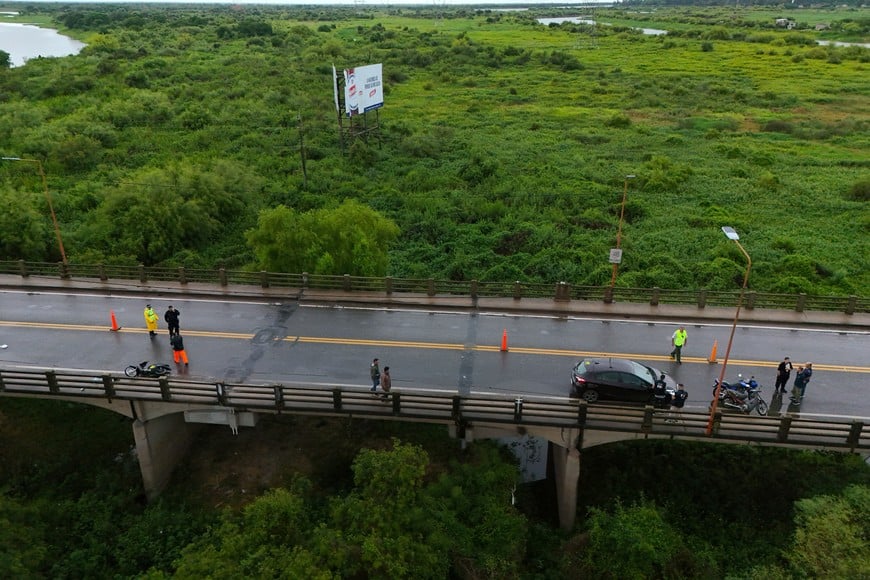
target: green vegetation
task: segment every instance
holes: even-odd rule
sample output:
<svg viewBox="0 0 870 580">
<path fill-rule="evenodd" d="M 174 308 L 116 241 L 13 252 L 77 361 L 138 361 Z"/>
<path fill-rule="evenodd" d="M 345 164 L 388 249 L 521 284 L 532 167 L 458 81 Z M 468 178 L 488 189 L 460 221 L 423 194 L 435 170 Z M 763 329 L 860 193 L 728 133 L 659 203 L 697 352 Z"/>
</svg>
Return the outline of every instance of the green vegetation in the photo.
<svg viewBox="0 0 870 580">
<path fill-rule="evenodd" d="M 0 575 L 12 578 L 150 577 L 212 578 L 553 578 L 864 578 L 870 570 L 870 469 L 858 456 L 715 444 L 647 440 L 596 447 L 583 451 L 577 529 L 568 535 L 554 529 L 552 481 L 521 485 L 511 457 L 488 442 L 477 442 L 464 450 L 445 436 L 443 427 L 372 421 L 264 416 L 257 427 L 234 435 L 226 427 L 205 427 L 165 493 L 154 504 L 143 503 L 129 420 L 90 407 L 50 401 L 0 398 Z"/>
<path fill-rule="evenodd" d="M 861 192 L 868 179 L 867 48 L 814 45 L 815 38 L 868 39 L 866 9 L 783 10 L 803 25 L 794 31 L 774 27 L 777 10 L 738 7 L 600 10 L 594 18 L 613 25 L 539 25 L 534 18 L 577 13 L 550 7 L 521 12 L 420 8 L 245 7 L 29 5 L 19 20 L 53 17 L 59 28 L 89 44 L 77 57 L 35 60 L 22 67 L 0 70 L 0 154 L 42 160 L 71 261 L 202 267 L 319 269 L 323 273 L 348 274 L 347 256 L 360 272 L 403 277 L 604 284 L 609 280 L 608 249 L 614 245 L 624 176 L 631 173 L 622 245 L 626 253 L 617 283 L 623 286 L 732 289 L 739 285 L 742 257 L 718 229 L 734 225 L 754 260 L 753 289 L 769 291 L 867 295 L 870 213 Z M 341 144 L 332 95 L 332 69 L 380 62 L 384 65 L 386 106 L 366 120 L 380 129 Z M 274 226 L 325 218 L 349 200 L 373 210 L 372 220 L 399 227 L 370 240 L 361 224 L 345 224 L 346 234 L 323 237 L 289 232 L 282 247 L 263 239 L 265 218 L 289 210 Z M 43 199 L 28 202 L 36 210 L 5 219 L 1 259 L 57 260 L 52 231 L 33 216 L 47 216 Z M 11 209 L 42 189 L 34 164 L 0 162 L 0 204 Z M 672 31 L 667 36 L 646 36 L 628 26 L 652 26 Z M 333 244 L 364 245 L 361 256 Z M 823 18 L 831 28 L 817 32 L 811 25 Z"/>
</svg>

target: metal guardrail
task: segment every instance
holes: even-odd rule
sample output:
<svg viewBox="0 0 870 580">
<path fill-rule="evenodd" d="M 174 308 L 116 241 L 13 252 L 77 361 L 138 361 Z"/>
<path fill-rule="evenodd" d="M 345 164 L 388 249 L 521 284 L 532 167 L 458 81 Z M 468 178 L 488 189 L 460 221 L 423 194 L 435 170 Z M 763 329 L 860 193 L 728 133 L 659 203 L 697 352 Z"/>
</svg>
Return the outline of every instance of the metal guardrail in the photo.
<svg viewBox="0 0 870 580">
<path fill-rule="evenodd" d="M 142 283 L 153 281 L 185 284 L 192 283 L 256 285 L 265 288 L 269 287 L 370 292 L 423 294 L 429 296 L 446 295 L 478 297 L 527 298 L 551 298 L 557 301 L 583 300 L 592 301 L 681 305 L 735 307 L 740 291 L 680 290 L 656 288 L 611 288 L 607 286 L 576 286 L 563 282 L 551 284 L 516 282 L 458 281 L 429 279 L 375 278 L 345 275 L 341 276 L 278 273 L 219 269 L 199 269 L 91 264 L 0 261 L 0 274 L 31 276 L 109 280 L 137 280 Z M 848 296 L 813 296 L 805 294 L 781 294 L 749 291 L 744 297 L 744 309 L 763 308 L 802 311 L 830 311 L 848 314 L 870 313 L 870 297 Z"/>
<path fill-rule="evenodd" d="M 131 378 L 119 375 L 30 370 L 0 369 L 0 395 L 39 396 L 137 401 L 224 408 L 228 410 L 381 418 L 457 425 L 460 432 L 473 425 L 503 425 L 578 429 L 582 435 L 585 430 L 641 434 L 679 438 L 704 438 L 709 414 L 685 410 L 678 413 L 646 407 L 624 407 L 593 405 L 567 398 L 530 396 L 517 397 L 489 394 L 460 395 L 448 392 L 409 390 L 393 391 L 387 400 L 374 397 L 364 388 L 272 384 L 268 385 L 217 383 L 170 378 L 153 379 Z M 751 442 L 762 444 L 835 449 L 851 451 L 870 451 L 870 425 L 862 419 L 804 419 L 788 415 L 773 418 L 719 412 L 715 416 L 712 440 Z"/>
</svg>

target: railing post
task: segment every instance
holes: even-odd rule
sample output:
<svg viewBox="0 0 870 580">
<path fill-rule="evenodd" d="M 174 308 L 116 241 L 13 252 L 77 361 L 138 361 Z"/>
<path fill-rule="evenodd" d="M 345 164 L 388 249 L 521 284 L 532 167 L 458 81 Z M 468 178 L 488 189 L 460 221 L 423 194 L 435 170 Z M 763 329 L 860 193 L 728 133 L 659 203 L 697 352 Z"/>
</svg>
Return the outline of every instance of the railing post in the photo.
<svg viewBox="0 0 870 580">
<path fill-rule="evenodd" d="M 795 312 L 803 312 L 805 307 L 807 297 L 806 293 L 800 293 L 798 296 L 795 308 Z"/>
<path fill-rule="evenodd" d="M 847 302 L 845 310 L 845 314 L 850 315 L 854 314 L 857 307 L 857 295 L 850 295 Z"/>
<path fill-rule="evenodd" d="M 2 375 L 2 372 L 0 372 L 0 392 L 4 392 L 6 389 L 5 382 Z"/>
<path fill-rule="evenodd" d="M 171 401 L 171 393 L 168 378 L 162 376 L 158 381 L 159 386 L 162 400 L 167 401 Z"/>
<path fill-rule="evenodd" d="M 285 405 L 284 397 L 283 392 L 283 387 L 280 383 L 273 386 L 275 404 L 276 408 L 280 411 L 284 409 Z"/>
<path fill-rule="evenodd" d="M 459 423 L 461 419 L 461 407 L 462 397 L 458 395 L 454 395 L 452 401 L 452 410 L 451 417 L 455 423 Z"/>
<path fill-rule="evenodd" d="M 611 304 L 613 301 L 614 291 L 614 287 L 609 286 L 605 288 L 603 300 L 605 304 Z"/>
<path fill-rule="evenodd" d="M 218 275 L 219 281 L 220 286 L 225 287 L 228 285 L 228 279 L 225 267 L 220 267 L 218 271 Z"/>
<path fill-rule="evenodd" d="M 391 393 L 392 401 L 392 411 L 394 415 L 399 415 L 401 410 L 401 397 L 400 393 Z"/>
<path fill-rule="evenodd" d="M 716 435 L 720 427 L 723 414 L 720 408 L 715 413 L 713 418 L 713 422 L 711 430 L 711 434 Z"/>
<path fill-rule="evenodd" d="M 221 406 L 226 406 L 226 391 L 224 383 L 218 381 L 215 385 L 215 389 L 218 402 Z"/>
<path fill-rule="evenodd" d="M 347 292 L 350 292 L 352 288 L 351 278 L 349 274 L 345 274 L 343 275 L 342 286 L 343 290 Z"/>
<path fill-rule="evenodd" d="M 749 291 L 746 295 L 746 303 L 745 307 L 748 311 L 754 309 L 755 303 L 758 294 L 754 291 Z"/>
<path fill-rule="evenodd" d="M 700 309 L 704 309 L 706 305 L 707 297 L 707 290 L 703 288 L 699 290 L 698 295 L 697 307 Z"/>
<path fill-rule="evenodd" d="M 641 431 L 645 433 L 649 433 L 652 429 L 652 423 L 653 415 L 655 410 L 652 405 L 646 405 L 644 408 L 644 414 L 641 427 Z"/>
<path fill-rule="evenodd" d="M 431 297 L 435 295 L 435 280 L 432 278 L 428 278 L 427 281 L 427 295 Z"/>
<path fill-rule="evenodd" d="M 141 283 L 145 283 L 147 282 L 147 278 L 146 271 L 144 264 L 139 263 L 138 267 L 139 275 L 139 279 Z"/>
<path fill-rule="evenodd" d="M 777 440 L 781 442 L 785 442 L 788 438 L 788 436 L 793 418 L 789 416 L 783 415 L 781 419 L 777 435 Z"/>
<path fill-rule="evenodd" d="M 847 440 L 847 443 L 852 451 L 859 445 L 860 440 L 860 436 L 864 426 L 864 422 L 856 420 L 852 422 Z"/>
<path fill-rule="evenodd" d="M 520 282 L 519 281 L 515 281 L 513 288 L 513 299 L 516 300 L 520 300 L 522 297 L 522 286 Z"/>
<path fill-rule="evenodd" d="M 261 288 L 269 288 L 270 283 L 269 282 L 269 274 L 266 270 L 261 270 L 260 273 Z"/>
<path fill-rule="evenodd" d="M 186 285 L 187 283 L 186 272 L 185 267 L 181 266 L 178 269 L 179 281 L 181 285 Z"/>
<path fill-rule="evenodd" d="M 579 402 L 578 410 L 577 421 L 578 426 L 582 428 L 585 427 L 588 411 L 588 402 L 582 399 Z"/>
<path fill-rule="evenodd" d="M 653 287 L 650 301 L 650 305 L 655 306 L 659 305 L 661 289 L 658 287 Z"/>
<path fill-rule="evenodd" d="M 302 275 L 302 288 L 307 289 L 309 285 L 309 275 L 307 272 L 303 272 Z"/>
<path fill-rule="evenodd" d="M 555 301 L 570 301 L 570 285 L 564 282 L 565 281 L 561 281 L 556 285 L 555 294 Z"/>
<path fill-rule="evenodd" d="M 389 276 L 385 278 L 385 291 L 387 295 L 391 295 L 393 292 L 393 278 Z"/>
<path fill-rule="evenodd" d="M 111 375 L 102 375 L 102 382 L 104 391 L 107 397 L 110 401 L 115 396 L 114 381 Z"/>
<path fill-rule="evenodd" d="M 68 279 L 70 276 L 69 271 L 68 264 L 64 262 L 58 262 L 59 275 L 61 279 Z"/>
<path fill-rule="evenodd" d="M 98 266 L 98 275 L 100 280 L 104 282 L 108 280 L 108 278 L 106 272 L 105 266 L 102 262 Z"/>
<path fill-rule="evenodd" d="M 472 280 L 470 284 L 470 295 L 472 299 L 477 299 L 478 297 L 479 288 L 479 284 L 478 280 Z"/>
<path fill-rule="evenodd" d="M 18 261 L 19 267 L 19 272 L 21 277 L 23 278 L 27 278 L 29 274 L 28 273 L 26 263 L 23 259 Z"/>
<path fill-rule="evenodd" d="M 59 393 L 59 388 L 55 371 L 47 371 L 45 373 L 49 389 L 50 392 L 55 394 Z"/>
<path fill-rule="evenodd" d="M 522 420 L 523 398 L 517 397 L 514 402 L 514 422 L 520 423 Z"/>
<path fill-rule="evenodd" d="M 342 393 L 341 389 L 337 388 L 332 390 L 333 400 L 333 406 L 334 410 L 339 411 L 342 409 Z"/>
</svg>

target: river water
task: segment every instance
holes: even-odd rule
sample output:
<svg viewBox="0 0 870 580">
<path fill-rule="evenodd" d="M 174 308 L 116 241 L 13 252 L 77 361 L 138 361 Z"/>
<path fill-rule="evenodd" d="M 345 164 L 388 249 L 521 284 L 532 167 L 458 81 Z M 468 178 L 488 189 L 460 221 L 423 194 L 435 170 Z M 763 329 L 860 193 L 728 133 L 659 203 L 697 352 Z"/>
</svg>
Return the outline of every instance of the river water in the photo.
<svg viewBox="0 0 870 580">
<path fill-rule="evenodd" d="M 557 24 L 561 24 L 567 22 L 577 24 L 595 25 L 597 21 L 577 16 L 579 17 L 564 17 L 542 18 L 536 19 L 539 23 L 544 25 Z M 834 41 L 817 40 L 816 43 L 823 46 L 828 45 L 840 47 L 857 46 L 866 48 L 870 48 L 870 44 L 866 43 L 857 43 Z M 646 35 L 665 35 L 669 32 L 667 30 L 644 28 L 638 28 Z M 602 24 L 606 26 L 611 26 L 607 23 Z"/>
<path fill-rule="evenodd" d="M 87 45 L 74 39 L 59 34 L 56 30 L 44 28 L 26 24 L 0 22 L 0 49 L 10 54 L 11 63 L 13 67 L 23 65 L 28 59 L 40 57 L 61 57 L 77 54 Z"/>
</svg>

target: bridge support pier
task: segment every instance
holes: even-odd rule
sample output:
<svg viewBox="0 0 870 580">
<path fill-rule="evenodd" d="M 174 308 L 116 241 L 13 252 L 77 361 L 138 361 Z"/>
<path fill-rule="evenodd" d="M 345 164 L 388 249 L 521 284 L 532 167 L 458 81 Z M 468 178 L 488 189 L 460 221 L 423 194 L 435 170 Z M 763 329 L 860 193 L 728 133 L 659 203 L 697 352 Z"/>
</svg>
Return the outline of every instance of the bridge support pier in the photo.
<svg viewBox="0 0 870 580">
<path fill-rule="evenodd" d="M 552 457 L 554 466 L 558 513 L 560 526 L 563 530 L 569 532 L 573 529 L 576 516 L 580 468 L 580 454 L 577 449 L 564 447 L 555 444 L 551 444 Z"/>
<path fill-rule="evenodd" d="M 183 413 L 173 413 L 150 419 L 135 419 L 133 423 L 133 431 L 144 489 L 149 501 L 155 499 L 168 483 L 174 468 L 178 462 L 186 453 L 199 426 L 186 423 Z"/>
</svg>

